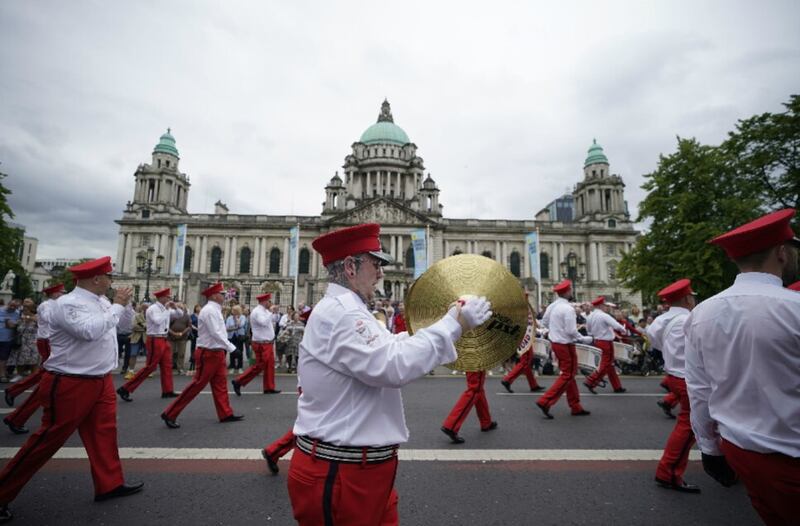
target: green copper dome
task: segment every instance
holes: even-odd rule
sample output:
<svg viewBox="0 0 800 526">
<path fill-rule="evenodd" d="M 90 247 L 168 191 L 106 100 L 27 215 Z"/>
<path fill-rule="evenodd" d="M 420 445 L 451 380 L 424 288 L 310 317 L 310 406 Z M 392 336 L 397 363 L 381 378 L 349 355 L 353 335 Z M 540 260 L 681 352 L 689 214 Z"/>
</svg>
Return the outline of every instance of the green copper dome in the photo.
<svg viewBox="0 0 800 526">
<path fill-rule="evenodd" d="M 360 142 L 367 144 L 391 144 L 404 145 L 410 142 L 409 138 L 403 129 L 393 123 L 393 119 L 388 101 L 384 100 L 377 122 L 371 126 L 361 135 Z"/>
<path fill-rule="evenodd" d="M 179 157 L 178 151 L 175 145 L 175 139 L 170 133 L 172 129 L 168 128 L 166 133 L 161 136 L 159 142 L 155 147 L 153 153 L 164 153 L 174 155 L 175 157 Z"/>
<path fill-rule="evenodd" d="M 603 164 L 609 164 L 608 160 L 601 146 L 597 144 L 596 139 L 593 139 L 593 143 L 588 150 L 587 157 L 585 161 L 584 167 L 594 164 L 602 163 Z"/>
</svg>

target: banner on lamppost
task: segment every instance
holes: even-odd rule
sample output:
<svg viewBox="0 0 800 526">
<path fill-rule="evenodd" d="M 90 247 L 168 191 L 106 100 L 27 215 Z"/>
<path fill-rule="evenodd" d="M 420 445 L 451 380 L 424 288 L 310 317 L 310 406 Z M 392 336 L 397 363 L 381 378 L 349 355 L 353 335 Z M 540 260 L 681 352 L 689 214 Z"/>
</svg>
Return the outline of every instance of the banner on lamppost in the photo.
<svg viewBox="0 0 800 526">
<path fill-rule="evenodd" d="M 299 232 L 299 225 L 290 229 L 289 248 L 289 277 L 297 277 L 298 263 Z"/>
<path fill-rule="evenodd" d="M 427 269 L 428 265 L 427 242 L 426 229 L 418 229 L 411 233 L 412 246 L 414 255 L 414 279 L 419 278 Z"/>
<path fill-rule="evenodd" d="M 530 266 L 531 276 L 536 280 L 537 284 L 541 284 L 540 266 L 539 245 L 538 232 L 532 232 L 527 234 L 525 239 L 529 262 L 530 262 Z"/>
<path fill-rule="evenodd" d="M 182 275 L 184 267 L 184 260 L 186 244 L 187 224 L 180 224 L 177 226 L 176 245 L 176 256 L 174 265 L 171 273 L 173 274 Z"/>
</svg>

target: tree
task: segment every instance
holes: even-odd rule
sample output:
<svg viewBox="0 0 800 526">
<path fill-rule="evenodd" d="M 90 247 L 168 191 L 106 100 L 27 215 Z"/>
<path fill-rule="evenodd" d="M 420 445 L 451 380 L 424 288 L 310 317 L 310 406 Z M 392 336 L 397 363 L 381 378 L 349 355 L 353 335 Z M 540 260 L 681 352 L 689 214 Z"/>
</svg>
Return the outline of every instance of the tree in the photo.
<svg viewBox="0 0 800 526">
<path fill-rule="evenodd" d="M 24 274 L 24 269 L 20 266 L 18 253 L 23 240 L 23 232 L 18 228 L 8 223 L 14 216 L 13 212 L 8 202 L 8 197 L 12 192 L 4 186 L 2 182 L 6 175 L 0 171 L 0 281 L 11 269 L 18 275 Z"/>
</svg>

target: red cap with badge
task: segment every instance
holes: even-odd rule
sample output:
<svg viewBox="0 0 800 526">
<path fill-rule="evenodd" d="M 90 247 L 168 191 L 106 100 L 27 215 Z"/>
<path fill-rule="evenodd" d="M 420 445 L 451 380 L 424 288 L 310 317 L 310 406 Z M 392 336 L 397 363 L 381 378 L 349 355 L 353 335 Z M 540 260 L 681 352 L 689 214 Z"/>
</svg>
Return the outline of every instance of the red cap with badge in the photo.
<svg viewBox="0 0 800 526">
<path fill-rule="evenodd" d="M 83 279 L 88 279 L 100 275 L 112 274 L 113 269 L 110 256 L 106 256 L 100 258 L 82 263 L 68 268 L 68 270 L 72 273 L 76 280 Z"/>
<path fill-rule="evenodd" d="M 560 293 L 564 292 L 569 289 L 572 285 L 572 282 L 568 279 L 566 279 L 554 286 L 552 290 L 556 293 Z"/>
<path fill-rule="evenodd" d="M 171 292 L 171 288 L 165 288 L 154 292 L 153 294 L 156 298 L 160 298 L 170 296 Z"/>
<path fill-rule="evenodd" d="M 271 298 L 272 294 L 268 292 L 268 293 L 261 294 L 256 296 L 256 298 L 259 303 L 264 301 L 271 300 Z"/>
<path fill-rule="evenodd" d="M 380 225 L 375 223 L 368 223 L 333 231 L 319 236 L 312 242 L 312 246 L 322 257 L 324 266 L 351 256 L 363 253 L 368 253 L 380 260 L 382 265 L 390 264 L 394 261 L 389 254 L 383 252 L 379 237 L 380 231 Z"/>
<path fill-rule="evenodd" d="M 688 295 L 693 295 L 695 294 L 691 288 L 691 280 L 683 278 L 677 281 L 660 290 L 657 294 L 662 301 L 670 303 L 675 302 Z"/>
<path fill-rule="evenodd" d="M 48 296 L 61 292 L 64 290 L 64 283 L 60 283 L 43 289 L 42 293 Z"/>
<path fill-rule="evenodd" d="M 223 284 L 218 282 L 212 285 L 200 293 L 207 298 L 215 294 L 221 293 L 225 290 Z"/>
<path fill-rule="evenodd" d="M 797 239 L 790 225 L 790 220 L 795 216 L 795 209 L 787 208 L 766 215 L 714 238 L 708 242 L 722 247 L 730 258 L 734 260 L 748 255 L 762 251 L 790 240 L 800 247 L 800 239 Z"/>
<path fill-rule="evenodd" d="M 800 281 L 797 281 L 797 282 L 790 284 L 787 288 L 791 290 L 800 292 Z"/>
<path fill-rule="evenodd" d="M 604 304 L 605 304 L 605 298 L 604 296 L 600 296 L 593 300 L 592 300 L 591 304 L 594 306 L 598 306 Z"/>
</svg>

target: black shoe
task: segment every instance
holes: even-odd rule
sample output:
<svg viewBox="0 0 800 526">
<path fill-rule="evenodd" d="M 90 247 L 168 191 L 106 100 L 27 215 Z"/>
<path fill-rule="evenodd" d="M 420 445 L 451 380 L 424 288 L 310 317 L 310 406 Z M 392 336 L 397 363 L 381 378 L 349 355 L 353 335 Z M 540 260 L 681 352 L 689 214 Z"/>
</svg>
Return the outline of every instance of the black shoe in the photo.
<svg viewBox="0 0 800 526">
<path fill-rule="evenodd" d="M 536 404 L 539 408 L 544 414 L 547 419 L 554 419 L 554 417 L 550 414 L 549 409 L 548 407 L 542 405 L 537 402 Z"/>
<path fill-rule="evenodd" d="M 661 384 L 660 382 L 660 387 L 662 387 L 666 392 L 670 392 L 669 388 L 663 381 Z"/>
<path fill-rule="evenodd" d="M 279 467 L 277 463 L 269 456 L 266 450 L 262 449 L 262 456 L 266 461 L 268 468 L 273 475 L 279 474 Z"/>
<path fill-rule="evenodd" d="M 485 428 L 481 428 L 481 432 L 487 432 L 495 429 L 498 427 L 498 423 L 496 421 L 492 421 L 489 426 Z"/>
<path fill-rule="evenodd" d="M 592 385 L 587 382 L 584 382 L 583 384 L 591 393 L 596 395 L 597 393 Z"/>
<path fill-rule="evenodd" d="M 508 393 L 512 393 L 514 392 L 511 388 L 511 383 L 505 380 L 502 380 L 501 383 L 502 386 L 506 389 Z"/>
<path fill-rule="evenodd" d="M 584 409 L 580 410 L 582 411 L 570 413 L 573 416 L 587 416 L 591 414 L 590 411 L 588 411 Z"/>
<path fill-rule="evenodd" d="M 614 393 L 624 393 L 628 390 L 625 388 L 617 388 L 619 389 L 614 389 Z"/>
<path fill-rule="evenodd" d="M 14 434 L 25 434 L 29 432 L 29 429 L 23 426 L 16 426 L 10 421 L 6 418 L 4 418 L 3 421 L 9 428 Z"/>
<path fill-rule="evenodd" d="M 543 391 L 545 388 L 542 386 L 535 386 L 537 387 L 530 388 L 530 392 L 536 392 Z"/>
<path fill-rule="evenodd" d="M 5 523 L 9 522 L 13 519 L 13 515 L 10 510 L 9 510 L 7 505 L 4 505 L 0 507 L 0 523 Z"/>
<path fill-rule="evenodd" d="M 272 389 L 270 390 L 265 390 L 264 389 L 263 394 L 277 394 L 281 392 L 281 390 Z"/>
<path fill-rule="evenodd" d="M 131 402 L 133 401 L 131 397 L 129 392 L 123 387 L 119 387 L 116 391 L 120 398 L 127 402 Z"/>
<path fill-rule="evenodd" d="M 670 405 L 663 401 L 664 400 L 658 400 L 657 404 L 668 418 L 675 419 L 675 415 L 672 414 Z"/>
<path fill-rule="evenodd" d="M 168 428 L 172 429 L 176 429 L 181 427 L 180 426 L 176 421 L 171 419 L 164 413 L 163 412 L 160 416 Z"/>
<path fill-rule="evenodd" d="M 461 437 L 454 431 L 445 427 L 441 427 L 441 431 L 449 437 L 454 444 L 460 444 L 465 442 L 465 439 Z"/>
<path fill-rule="evenodd" d="M 14 405 L 15 397 L 10 394 L 8 389 L 7 388 L 4 392 L 6 402 L 9 407 L 13 407 Z"/>
<path fill-rule="evenodd" d="M 234 380 L 231 380 L 232 386 L 234 391 L 237 396 L 241 396 L 241 385 L 236 379 L 232 379 Z"/>
<path fill-rule="evenodd" d="M 232 414 L 225 418 L 220 421 L 220 422 L 224 423 L 240 421 L 244 419 L 244 415 L 238 415 Z"/>
<path fill-rule="evenodd" d="M 142 482 L 128 484 L 124 483 L 113 490 L 105 493 L 96 495 L 94 499 L 97 502 L 108 500 L 114 498 L 128 496 L 142 491 L 144 483 Z"/>
<path fill-rule="evenodd" d="M 179 396 L 174 392 L 168 392 L 166 393 L 162 393 L 161 397 L 162 399 L 171 398 L 175 398 Z"/>
<path fill-rule="evenodd" d="M 655 478 L 657 485 L 663 488 L 685 493 L 700 493 L 701 491 L 700 487 L 696 485 L 690 484 L 685 483 L 687 482 L 681 482 L 681 484 L 674 484 L 670 482 L 657 478 Z"/>
</svg>

